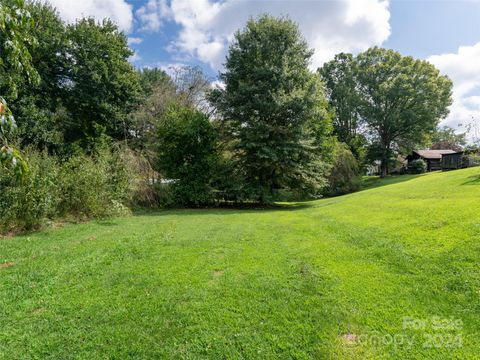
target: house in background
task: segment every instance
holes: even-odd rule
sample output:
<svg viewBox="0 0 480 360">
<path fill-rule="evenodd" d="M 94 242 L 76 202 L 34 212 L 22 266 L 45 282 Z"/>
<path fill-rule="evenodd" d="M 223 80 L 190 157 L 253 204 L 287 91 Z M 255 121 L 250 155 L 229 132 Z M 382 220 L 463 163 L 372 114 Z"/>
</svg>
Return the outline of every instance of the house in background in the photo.
<svg viewBox="0 0 480 360">
<path fill-rule="evenodd" d="M 455 154 L 457 153 L 454 150 L 446 149 L 444 150 L 414 150 L 407 158 L 408 163 L 414 160 L 420 159 L 424 160 L 427 164 L 427 171 L 433 171 L 442 169 L 442 155 Z"/>
<path fill-rule="evenodd" d="M 479 159 L 477 151 L 460 151 L 452 154 L 444 154 L 442 157 L 442 170 L 450 170 L 457 169 L 466 168 L 474 166 L 479 166 Z"/>
</svg>

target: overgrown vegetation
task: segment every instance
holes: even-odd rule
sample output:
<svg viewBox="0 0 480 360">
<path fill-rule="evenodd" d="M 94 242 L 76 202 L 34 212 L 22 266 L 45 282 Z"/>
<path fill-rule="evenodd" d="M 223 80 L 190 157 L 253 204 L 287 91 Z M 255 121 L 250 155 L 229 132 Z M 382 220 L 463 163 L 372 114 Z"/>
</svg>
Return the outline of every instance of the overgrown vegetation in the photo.
<svg viewBox="0 0 480 360">
<path fill-rule="evenodd" d="M 354 156 L 347 145 L 342 143 L 338 143 L 335 149 L 335 156 L 332 168 L 328 177 L 329 185 L 327 192 L 327 195 L 335 196 L 357 191 L 360 187 L 361 180 L 360 179 L 360 171 L 357 159 Z"/>
<path fill-rule="evenodd" d="M 166 205 L 175 205 L 198 206 L 211 204 L 213 197 L 212 181 L 218 168 L 219 160 L 219 155 L 217 151 L 217 132 L 206 115 L 197 110 L 190 109 L 185 107 L 172 107 L 167 111 L 163 120 L 158 127 L 158 166 L 164 177 L 170 180 L 171 196 Z"/>
<path fill-rule="evenodd" d="M 267 14 L 251 19 L 235 34 L 227 56 L 224 71 L 219 77 L 224 86 L 211 89 L 211 82 L 198 67 L 175 67 L 166 72 L 160 69 L 134 69 L 128 60 L 132 54 L 125 36 L 111 20 L 80 19 L 75 24 L 66 24 L 48 2 L 9 0 L 1 3 L 0 33 L 0 93 L 6 100 L 1 103 L 1 177 L 3 186 L 0 201 L 9 214 L 1 220 L 3 231 L 37 228 L 46 221 L 59 218 L 86 219 L 124 212 L 133 206 L 151 207 L 170 206 L 196 207 L 222 203 L 267 205 L 279 200 L 313 199 L 326 195 L 338 195 L 358 190 L 360 174 L 371 161 L 381 159 L 384 175 L 400 150 L 422 140 L 441 144 L 455 137 L 445 129 L 432 134 L 439 119 L 446 115 L 450 100 L 451 83 L 430 64 L 384 49 L 374 48 L 356 56 L 342 53 L 315 73 L 309 69 L 312 52 L 295 23 L 287 18 L 276 18 Z M 28 162 L 23 161 L 22 151 L 26 151 Z"/>
<path fill-rule="evenodd" d="M 128 60 L 132 54 L 125 36 L 110 19 L 85 18 L 67 25 L 46 1 L 0 0 L 0 234 L 11 235 L 0 243 L 0 359 L 181 358 L 322 358 L 369 359 L 477 358 L 479 346 L 478 193 L 479 175 L 473 170 L 422 175 L 427 166 L 424 160 L 410 161 L 409 175 L 385 177 L 389 172 L 405 173 L 402 156 L 416 146 L 462 150 L 466 136 L 437 126 L 450 106 L 452 83 L 428 62 L 376 47 L 356 55 L 340 54 L 315 72 L 310 69 L 311 50 L 293 20 L 265 15 L 250 19 L 233 37 L 218 88 L 196 67 L 135 69 Z M 417 329 L 406 329 L 402 321 L 408 315 L 422 321 L 437 316 L 461 321 L 451 347 L 426 347 Z M 36 230 L 52 222 L 84 222 L 89 219 L 97 220 L 36 233 L 16 234 Z M 145 213 L 119 218 L 137 208 L 159 209 L 168 207 L 194 208 Z M 381 162 L 381 177 L 361 178 L 367 167 Z M 408 336 L 418 342 L 387 343 L 392 334 Z M 336 198 L 299 202 L 279 203 L 348 194 L 363 187 L 365 191 Z M 475 142 L 469 152 L 478 151 L 480 129 L 475 129 Z M 231 209 L 198 209 L 227 204 Z M 359 340 L 372 334 L 371 342 Z"/>
<path fill-rule="evenodd" d="M 29 166 L 29 174 L 23 181 L 19 182 L 7 171 L 2 172 L 0 178 L 0 185 L 2 192 L 0 199 L 0 211 L 3 215 L 0 219 L 0 229 L 4 232 L 36 229 L 46 222 L 60 218 L 68 218 L 76 221 L 93 217 L 101 217 L 124 214 L 128 212 L 127 205 L 133 205 L 133 196 L 138 191 L 137 174 L 132 171 L 132 165 L 127 151 L 119 149 L 113 152 L 109 148 L 101 151 L 94 157 L 81 154 L 73 156 L 66 160 L 51 156 L 44 152 L 27 151 L 25 156 Z"/>
</svg>

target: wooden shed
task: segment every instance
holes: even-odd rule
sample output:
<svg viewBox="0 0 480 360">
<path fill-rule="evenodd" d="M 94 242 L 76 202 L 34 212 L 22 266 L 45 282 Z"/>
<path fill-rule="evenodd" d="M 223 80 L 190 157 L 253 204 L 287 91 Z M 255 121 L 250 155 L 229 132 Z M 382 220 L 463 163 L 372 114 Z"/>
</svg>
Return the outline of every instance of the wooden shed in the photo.
<svg viewBox="0 0 480 360">
<path fill-rule="evenodd" d="M 452 154 L 457 153 L 453 150 L 445 149 L 443 150 L 414 150 L 407 158 L 408 163 L 414 160 L 423 159 L 427 164 L 427 171 L 433 171 L 442 169 L 442 156 L 448 154 Z"/>
<path fill-rule="evenodd" d="M 443 170 L 451 170 L 456 169 L 465 168 L 469 166 L 468 159 L 468 157 L 464 156 L 464 152 L 454 152 L 456 153 L 446 154 L 442 155 L 442 160 L 441 164 Z"/>
<path fill-rule="evenodd" d="M 471 151 L 465 150 L 467 151 L 456 152 L 452 154 L 444 154 L 442 157 L 442 169 L 449 170 L 465 168 L 477 166 L 480 166 L 480 154 L 475 150 L 469 150 Z"/>
</svg>

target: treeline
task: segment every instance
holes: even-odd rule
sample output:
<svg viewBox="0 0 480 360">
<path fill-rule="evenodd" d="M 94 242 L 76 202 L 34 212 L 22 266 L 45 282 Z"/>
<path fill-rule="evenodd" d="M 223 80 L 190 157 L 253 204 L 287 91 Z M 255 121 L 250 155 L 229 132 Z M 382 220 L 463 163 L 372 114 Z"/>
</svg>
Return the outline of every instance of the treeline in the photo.
<svg viewBox="0 0 480 360">
<path fill-rule="evenodd" d="M 295 23 L 287 18 L 276 18 L 266 15 L 251 20 L 234 37 L 220 77 L 222 87 L 211 88 L 211 82 L 198 68 L 182 67 L 166 72 L 159 69 L 134 69 L 128 60 L 131 55 L 125 35 L 109 20 L 82 19 L 71 25 L 65 24 L 51 6 L 42 2 L 6 0 L 0 3 L 0 93 L 2 100 L 0 197 L 1 227 L 5 229 L 38 227 L 46 219 L 61 217 L 85 218 L 126 212 L 133 206 L 204 206 L 226 203 L 249 203 L 266 204 L 279 200 L 306 199 L 355 191 L 359 185 L 359 177 L 366 165 L 374 159 L 382 159 L 383 176 L 387 174 L 390 161 L 400 149 L 410 147 L 431 135 L 451 102 L 451 82 L 427 62 L 403 56 L 391 50 L 374 48 L 356 56 L 341 54 L 316 72 L 309 71 L 312 52 Z"/>
</svg>

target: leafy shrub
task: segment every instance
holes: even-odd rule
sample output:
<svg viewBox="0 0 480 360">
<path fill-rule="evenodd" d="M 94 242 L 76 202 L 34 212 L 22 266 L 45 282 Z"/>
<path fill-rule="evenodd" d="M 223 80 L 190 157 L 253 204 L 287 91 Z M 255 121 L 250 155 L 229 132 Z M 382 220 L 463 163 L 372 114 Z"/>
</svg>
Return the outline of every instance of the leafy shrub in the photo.
<svg viewBox="0 0 480 360">
<path fill-rule="evenodd" d="M 328 179 L 329 183 L 327 194 L 331 196 L 335 195 L 339 195 L 356 191 L 360 188 L 360 176 L 358 162 L 349 149 L 348 146 L 342 143 L 338 143 L 335 149 L 335 157 L 333 166 L 330 175 Z"/>
<path fill-rule="evenodd" d="M 214 172 L 218 162 L 218 156 L 216 147 L 217 137 L 217 132 L 206 115 L 196 110 L 184 107 L 173 107 L 168 110 L 162 122 L 158 128 L 158 153 L 159 169 L 165 180 L 169 180 L 172 191 L 172 196 L 167 205 L 178 205 L 199 206 L 213 202 L 213 190 L 211 185 Z"/>
<path fill-rule="evenodd" d="M 38 228 L 49 220 L 60 217 L 65 218 L 84 219 L 128 213 L 128 206 L 133 203 L 133 198 L 137 192 L 139 180 L 132 165 L 132 154 L 118 148 L 102 150 L 97 156 L 76 155 L 63 162 L 58 158 L 42 153 L 27 151 L 26 155 L 30 170 L 28 176 L 21 182 L 17 181 L 11 170 L 0 170 L 0 210 L 2 214 L 0 221 L 0 228 L 1 232 L 28 230 Z"/>
<path fill-rule="evenodd" d="M 83 154 L 74 156 L 62 164 L 59 175 L 58 183 L 62 196 L 58 209 L 61 216 L 72 215 L 88 218 L 93 217 L 103 217 L 125 212 L 128 209 L 124 206 L 129 203 L 130 197 L 132 192 L 129 171 L 124 160 L 119 152 L 104 148 L 95 158 Z"/>
<path fill-rule="evenodd" d="M 102 163 L 98 164 L 90 158 L 84 155 L 78 155 L 71 158 L 62 165 L 59 178 L 59 186 L 62 193 L 62 197 L 59 206 L 59 212 L 61 216 L 71 215 L 85 217 L 89 217 L 104 216 L 108 214 L 109 202 L 108 180 L 105 175 L 104 168 Z"/>
<path fill-rule="evenodd" d="M 154 196 L 153 197 L 151 203 L 147 204 L 146 203 L 146 207 L 156 207 L 171 206 L 176 205 L 175 199 L 175 195 L 174 190 L 171 183 L 163 183 L 158 181 L 155 183 L 151 184 L 150 188 Z"/>
<path fill-rule="evenodd" d="M 422 159 L 415 159 L 417 160 L 410 161 L 408 165 L 408 172 L 411 174 L 421 174 L 426 172 L 427 170 L 427 166 L 426 162 Z"/>
<path fill-rule="evenodd" d="M 53 218 L 56 214 L 57 205 L 59 196 L 59 190 L 56 184 L 59 170 L 54 158 L 50 157 L 43 153 L 27 153 L 27 157 L 29 166 L 29 174 L 21 182 L 17 181 L 11 170 L 0 169 L 0 187 L 2 190 L 0 194 L 0 212 L 2 215 L 0 219 L 0 228 L 3 232 L 19 229 L 24 229 L 28 230 L 38 228 L 46 219 Z"/>
</svg>

